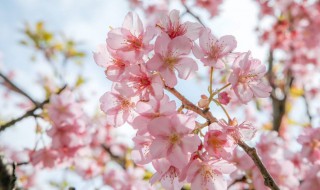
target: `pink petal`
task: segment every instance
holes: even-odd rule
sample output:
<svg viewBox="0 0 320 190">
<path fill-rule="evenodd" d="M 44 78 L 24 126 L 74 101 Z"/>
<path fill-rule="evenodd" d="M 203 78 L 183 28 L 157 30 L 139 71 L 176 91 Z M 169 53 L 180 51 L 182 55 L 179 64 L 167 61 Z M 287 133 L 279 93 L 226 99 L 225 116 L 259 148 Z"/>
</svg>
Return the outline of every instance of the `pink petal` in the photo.
<svg viewBox="0 0 320 190">
<path fill-rule="evenodd" d="M 173 57 L 177 57 L 181 55 L 186 55 L 190 53 L 192 47 L 192 43 L 191 40 L 183 36 L 180 36 L 176 37 L 172 40 L 171 41 L 168 46 L 169 52 L 171 52 Z"/>
<path fill-rule="evenodd" d="M 237 43 L 234 37 L 235 36 L 227 35 L 226 36 L 222 36 L 215 45 L 219 46 L 220 48 L 220 55 L 225 55 L 232 52 L 236 47 L 237 45 Z"/>
<path fill-rule="evenodd" d="M 160 67 L 163 65 L 163 61 L 159 54 L 157 52 L 146 64 L 147 69 L 151 71 L 159 71 Z"/>
<path fill-rule="evenodd" d="M 173 146 L 170 152 L 169 151 L 167 157 L 171 164 L 176 167 L 180 169 L 181 169 L 187 165 L 188 161 L 188 154 L 182 151 L 181 147 L 177 145 L 173 145 Z"/>
<path fill-rule="evenodd" d="M 187 57 L 180 59 L 176 65 L 175 63 L 174 67 L 177 69 L 179 78 L 183 79 L 187 79 L 191 73 L 192 73 L 198 70 L 198 66 L 196 62 L 192 59 Z"/>
<path fill-rule="evenodd" d="M 200 23 L 196 23 L 187 21 L 185 24 L 186 28 L 187 28 L 187 32 L 186 32 L 185 36 L 192 40 L 197 40 L 195 39 L 199 38 L 200 31 L 204 28 L 203 27 Z"/>
<path fill-rule="evenodd" d="M 177 79 L 175 75 L 174 71 L 168 68 L 162 68 L 164 69 L 160 70 L 160 73 L 164 80 L 165 80 L 165 84 L 170 87 L 174 87 L 177 83 Z"/>
<path fill-rule="evenodd" d="M 165 33 L 161 33 L 161 35 L 156 39 L 155 46 L 155 53 L 159 53 L 160 55 L 165 56 L 167 54 L 168 50 L 168 46 L 171 41 L 170 37 Z"/>
<path fill-rule="evenodd" d="M 154 119 L 149 123 L 148 128 L 150 134 L 155 137 L 165 137 L 169 136 L 172 132 L 172 128 L 171 123 L 169 118 L 165 117 L 159 117 Z"/>
<path fill-rule="evenodd" d="M 168 146 L 168 141 L 163 139 L 155 139 L 150 146 L 150 153 L 153 159 L 163 158 L 167 156 L 168 147 L 169 145 Z"/>
</svg>

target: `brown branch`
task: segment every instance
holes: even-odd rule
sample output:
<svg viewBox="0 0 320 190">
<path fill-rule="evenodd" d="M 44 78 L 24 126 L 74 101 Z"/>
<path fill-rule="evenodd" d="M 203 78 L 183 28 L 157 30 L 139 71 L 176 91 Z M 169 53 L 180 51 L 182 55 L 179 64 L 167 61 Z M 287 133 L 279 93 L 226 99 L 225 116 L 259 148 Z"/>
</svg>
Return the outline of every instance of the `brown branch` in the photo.
<svg viewBox="0 0 320 190">
<path fill-rule="evenodd" d="M 209 109 L 203 110 L 199 108 L 199 107 L 195 105 L 187 99 L 179 92 L 174 88 L 171 88 L 167 86 L 165 86 L 166 91 L 167 90 L 174 95 L 181 101 L 184 106 L 184 108 L 188 109 L 200 115 L 205 118 L 211 123 L 217 122 L 217 119 L 207 110 Z"/>
<path fill-rule="evenodd" d="M 270 188 L 270 189 L 275 190 L 280 190 L 280 189 L 277 185 L 272 177 L 269 173 L 264 165 L 260 159 L 255 148 L 249 147 L 246 143 L 242 141 L 238 141 L 238 145 L 249 155 L 254 162 L 257 167 L 259 168 L 260 172 L 262 175 L 264 179 L 264 184 Z"/>
<path fill-rule="evenodd" d="M 306 108 L 306 113 L 309 119 L 310 125 L 312 125 L 312 122 L 313 118 L 310 112 L 310 106 L 306 96 L 305 90 L 306 91 L 304 87 L 303 89 L 303 95 L 302 96 L 304 100 Z"/>
<path fill-rule="evenodd" d="M 15 84 L 7 77 L 3 74 L 0 71 L 0 76 L 4 81 L 5 83 L 9 84 L 12 89 L 16 92 L 24 96 L 31 101 L 34 105 L 38 105 L 39 103 L 36 101 L 30 96 Z"/>
<path fill-rule="evenodd" d="M 9 171 L 7 166 L 8 165 L 4 163 L 3 158 L 4 157 L 0 156 L 0 189 L 7 190 L 13 190 L 15 187 L 16 180 L 15 171 L 15 166 L 16 165 L 12 164 L 12 172 Z"/>
<path fill-rule="evenodd" d="M 185 14 L 186 13 L 187 13 L 193 17 L 203 26 L 205 26 L 205 25 L 199 16 L 198 16 L 192 12 L 188 6 L 184 3 L 182 3 L 182 4 L 186 10 Z"/>
<path fill-rule="evenodd" d="M 228 189 L 232 186 L 236 184 L 237 183 L 242 182 L 246 182 L 247 181 L 247 177 L 244 175 L 242 178 L 236 179 L 229 185 L 228 184 Z"/>
<path fill-rule="evenodd" d="M 249 146 L 244 142 L 240 140 L 239 139 L 238 144 L 251 158 L 260 171 L 264 179 L 264 184 L 273 190 L 280 190 L 279 188 L 272 177 L 269 173 L 259 157 L 255 148 Z M 187 99 L 175 89 L 165 86 L 166 91 L 167 90 L 177 97 L 182 103 L 185 107 L 185 108 L 195 112 L 196 113 L 200 115 L 206 119 L 211 123 L 217 122 L 217 119 L 213 116 L 209 110 L 203 110 L 199 108 L 199 107 L 195 105 Z"/>
<path fill-rule="evenodd" d="M 114 155 L 111 151 L 109 147 L 108 147 L 104 144 L 102 144 L 101 147 L 110 155 L 111 159 L 118 163 L 123 169 L 126 169 L 126 162 L 124 158 Z"/>
<path fill-rule="evenodd" d="M 9 122 L 2 125 L 0 125 L 0 132 L 5 130 L 7 128 L 24 119 L 31 116 L 37 117 L 39 116 L 35 114 L 36 110 L 41 109 L 48 103 L 49 103 L 50 99 L 49 98 L 43 101 L 44 102 L 39 103 L 32 109 L 26 112 L 26 113 L 19 117 L 10 121 Z M 58 94 L 60 94 L 66 87 L 66 85 L 62 87 L 57 93 Z"/>
</svg>

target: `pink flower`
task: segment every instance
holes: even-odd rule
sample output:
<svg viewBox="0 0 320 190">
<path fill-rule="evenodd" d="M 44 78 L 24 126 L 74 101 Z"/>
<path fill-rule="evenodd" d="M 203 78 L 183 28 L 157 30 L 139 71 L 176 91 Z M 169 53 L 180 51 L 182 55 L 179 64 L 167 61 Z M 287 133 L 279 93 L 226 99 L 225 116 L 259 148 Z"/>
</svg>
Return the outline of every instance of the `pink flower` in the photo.
<svg viewBox="0 0 320 190">
<path fill-rule="evenodd" d="M 179 78 L 186 79 L 188 78 L 190 74 L 198 70 L 198 67 L 196 63 L 193 59 L 183 56 L 189 54 L 191 50 L 192 43 L 188 38 L 184 37 L 177 37 L 171 40 L 167 34 L 163 33 L 158 37 L 155 43 L 155 54 L 147 63 L 147 68 L 152 71 L 156 71 L 160 72 L 161 76 L 165 80 L 165 84 L 170 87 L 174 87 L 177 83 L 177 79 L 174 70 L 177 70 Z"/>
<path fill-rule="evenodd" d="M 211 17 L 212 19 L 212 17 L 217 15 L 219 11 L 219 8 L 220 4 L 224 1 L 220 0 L 196 0 L 196 5 L 205 9 L 210 13 Z"/>
<path fill-rule="evenodd" d="M 308 128 L 306 129 L 305 129 L 304 133 L 298 137 L 298 141 L 301 145 L 302 143 L 302 148 L 301 152 L 302 156 L 307 158 L 307 159 L 313 163 L 320 160 L 320 128 Z"/>
<path fill-rule="evenodd" d="M 218 99 L 221 104 L 226 105 L 229 103 L 231 98 L 230 97 L 227 92 L 222 92 L 218 94 Z"/>
<path fill-rule="evenodd" d="M 177 168 L 171 165 L 168 160 L 164 159 L 157 159 L 159 160 L 154 160 L 152 163 L 154 167 L 157 172 L 151 177 L 150 182 L 152 184 L 157 183 L 155 182 L 160 181 L 163 188 L 167 189 L 168 190 L 179 190 L 182 188 L 183 184 L 182 182 L 179 182 L 179 178 L 178 177 L 180 174 L 180 170 Z"/>
<path fill-rule="evenodd" d="M 208 153 L 212 156 L 219 158 L 230 158 L 231 154 L 233 150 L 236 146 L 234 141 L 232 137 L 228 135 L 224 129 L 218 124 L 216 123 L 212 123 L 209 127 L 209 131 L 205 134 L 204 139 L 204 146 Z"/>
<path fill-rule="evenodd" d="M 253 97 L 264 98 L 269 96 L 272 89 L 269 85 L 262 82 L 262 78 L 266 72 L 266 68 L 260 61 L 256 59 L 252 59 L 250 55 L 250 50 L 249 52 L 242 54 L 238 56 L 233 64 L 232 68 L 232 72 L 228 80 L 232 85 L 233 90 L 239 99 L 242 103 L 246 103 L 250 101 Z"/>
<path fill-rule="evenodd" d="M 145 101 L 149 101 L 150 95 L 155 97 L 158 99 L 162 98 L 163 94 L 163 82 L 158 74 L 150 74 L 146 69 L 144 65 L 132 65 L 134 66 L 127 67 L 123 77 L 120 81 L 119 83 L 116 83 L 115 88 L 119 90 L 120 88 L 123 93 L 124 93 L 130 96 L 139 96 L 140 100 Z"/>
<path fill-rule="evenodd" d="M 62 94 L 56 95 L 52 95 L 50 98 L 50 102 L 47 106 L 48 111 L 48 115 L 55 125 L 70 124 L 72 124 L 75 118 L 78 118 L 84 115 L 80 104 L 76 102 L 75 98 L 70 90 L 66 90 L 61 93 Z"/>
<path fill-rule="evenodd" d="M 152 143 L 150 147 L 150 152 L 153 158 L 153 159 L 166 158 L 168 159 L 171 165 L 176 167 L 180 169 L 184 167 L 188 162 L 188 158 L 191 153 L 197 150 L 198 146 L 201 142 L 197 135 L 192 134 L 192 130 L 194 129 L 195 125 L 195 121 L 193 117 L 189 117 L 185 115 L 177 114 L 170 117 L 159 117 L 152 120 L 149 124 L 148 128 L 151 135 L 155 138 Z"/>
<path fill-rule="evenodd" d="M 300 190 L 318 190 L 320 186 L 320 163 L 316 163 L 308 170 L 305 178 L 301 184 L 300 186 Z"/>
<path fill-rule="evenodd" d="M 294 166 L 291 161 L 285 160 L 269 160 L 265 162 L 264 162 L 270 174 L 273 178 L 281 190 L 297 190 L 299 185 L 299 180 L 295 174 L 295 170 Z M 253 182 L 255 189 L 268 190 L 270 189 L 266 187 L 264 183 L 264 180 L 258 168 L 256 167 L 252 170 L 253 176 Z"/>
<path fill-rule="evenodd" d="M 138 60 L 142 59 L 143 55 L 144 55 L 152 50 L 152 46 L 149 43 L 155 35 L 155 31 L 149 26 L 145 32 L 143 26 L 143 25 L 138 15 L 129 12 L 126 16 L 122 26 L 122 28 L 113 29 L 108 33 L 107 44 L 111 49 L 116 50 L 116 54 L 120 56 L 125 58 L 125 60 Z"/>
<path fill-rule="evenodd" d="M 199 33 L 200 31 L 203 27 L 198 23 L 187 22 L 183 23 L 180 22 L 179 11 L 177 10 L 172 10 L 169 14 L 169 15 L 162 18 L 156 25 L 158 27 L 164 32 L 172 39 L 177 38 L 175 37 L 183 36 L 188 38 L 191 40 L 195 40 L 199 37 Z"/>
<path fill-rule="evenodd" d="M 162 99 L 159 100 L 151 97 L 149 101 L 148 102 L 140 101 L 137 103 L 135 111 L 140 115 L 136 117 L 135 118 L 132 123 L 133 128 L 138 129 L 137 135 L 138 134 L 143 134 L 148 132 L 147 126 L 152 119 L 162 116 L 168 116 L 172 115 L 176 113 L 176 105 L 175 101 L 170 101 L 168 96 L 164 95 Z"/>
<path fill-rule="evenodd" d="M 131 120 L 133 116 L 133 110 L 135 103 L 132 99 L 126 96 L 121 94 L 117 91 L 112 91 L 114 92 L 106 92 L 100 99 L 100 107 L 102 111 L 106 113 L 107 117 L 107 123 L 116 127 L 123 125 L 128 119 Z"/>
<path fill-rule="evenodd" d="M 42 149 L 35 151 L 33 151 L 33 150 L 29 152 L 30 162 L 33 166 L 39 165 L 44 167 L 47 168 L 53 168 L 57 164 L 59 156 L 59 152 L 57 150 L 46 148 L 42 148 Z"/>
<path fill-rule="evenodd" d="M 235 117 L 233 120 L 228 122 L 228 123 L 224 120 L 220 120 L 219 123 L 227 132 L 227 133 L 233 137 L 235 141 L 241 140 L 244 141 L 248 141 L 252 139 L 254 137 L 257 130 L 250 122 L 245 121 L 239 125 L 238 122 Z"/>
<path fill-rule="evenodd" d="M 182 173 L 180 177 L 180 181 L 187 179 L 185 180 L 190 183 L 191 183 L 191 189 L 199 189 L 214 190 L 218 190 L 227 189 L 227 182 L 223 175 L 224 174 L 229 174 L 233 172 L 236 168 L 234 165 L 229 163 L 225 160 L 202 160 L 198 158 L 191 161 L 190 165 L 183 170 Z"/>
<path fill-rule="evenodd" d="M 237 44 L 237 43 L 234 37 L 229 35 L 221 37 L 219 40 L 213 36 L 210 29 L 206 28 L 207 29 L 203 29 L 200 35 L 199 42 L 200 47 L 196 44 L 194 44 L 193 51 L 194 55 L 203 62 L 205 66 L 208 66 L 213 67 L 217 69 L 222 69 L 226 66 L 224 66 L 223 58 L 227 56 L 236 48 Z"/>
<path fill-rule="evenodd" d="M 83 137 L 84 136 L 85 128 L 85 123 L 83 123 L 80 119 L 75 121 L 74 125 L 67 125 L 62 127 L 58 127 L 54 125 L 53 124 L 52 128 L 47 131 L 48 137 L 49 135 L 52 139 L 52 148 L 56 149 L 63 148 L 79 148 L 85 144 Z"/>
<path fill-rule="evenodd" d="M 154 138 L 148 134 L 143 134 L 145 135 L 138 135 L 132 139 L 134 143 L 134 147 L 131 153 L 131 156 L 134 161 L 136 164 L 140 164 L 142 165 L 150 163 L 152 161 L 152 157 L 150 153 L 150 146 Z"/>
<path fill-rule="evenodd" d="M 103 44 L 98 47 L 98 49 L 93 55 L 96 64 L 104 68 L 105 70 L 105 74 L 109 80 L 114 81 L 118 81 L 119 79 L 123 74 L 126 66 L 130 65 L 130 63 L 128 60 L 124 60 L 123 57 L 119 56 L 116 52 L 117 51 L 113 50 L 106 45 L 108 44 Z"/>
</svg>

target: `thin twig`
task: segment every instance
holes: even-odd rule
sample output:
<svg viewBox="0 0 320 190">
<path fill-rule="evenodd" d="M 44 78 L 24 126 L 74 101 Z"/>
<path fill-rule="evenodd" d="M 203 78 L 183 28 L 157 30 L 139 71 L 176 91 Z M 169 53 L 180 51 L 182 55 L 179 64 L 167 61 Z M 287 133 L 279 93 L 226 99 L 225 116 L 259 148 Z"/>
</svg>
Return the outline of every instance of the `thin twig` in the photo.
<svg viewBox="0 0 320 190">
<path fill-rule="evenodd" d="M 280 190 L 279 188 L 272 177 L 269 173 L 259 157 L 255 148 L 251 147 L 244 142 L 240 140 L 239 139 L 238 144 L 251 158 L 260 171 L 264 179 L 264 184 L 273 190 Z M 205 112 L 187 99 L 175 89 L 165 86 L 166 91 L 167 90 L 177 97 L 185 106 L 185 108 L 195 112 L 196 113 L 200 115 L 206 119 L 211 123 L 217 122 L 217 120 L 212 114 L 210 111 L 205 111 Z"/>
<path fill-rule="evenodd" d="M 229 185 L 228 184 L 228 189 L 232 186 L 239 182 L 246 182 L 247 181 L 247 177 L 244 175 L 243 177 L 235 180 Z"/>
<path fill-rule="evenodd" d="M 10 87 L 14 89 L 14 91 L 24 96 L 28 99 L 35 105 L 37 106 L 39 103 L 36 101 L 30 96 L 15 84 L 7 77 L 2 73 L 0 71 L 0 76 L 5 82 L 6 83 L 10 85 Z"/>
<path fill-rule="evenodd" d="M 109 147 L 108 147 L 104 144 L 102 144 L 101 147 L 110 155 L 111 159 L 118 163 L 123 169 L 126 169 L 126 162 L 124 158 L 114 155 L 111 151 Z"/>
<path fill-rule="evenodd" d="M 305 88 L 303 88 L 303 95 L 302 96 L 304 100 L 306 108 L 306 113 L 309 119 L 310 125 L 312 125 L 312 122 L 313 118 L 310 112 L 310 106 L 305 93 Z"/>
<path fill-rule="evenodd" d="M 199 16 L 198 16 L 192 12 L 188 6 L 184 3 L 182 4 L 186 10 L 186 14 L 187 13 L 193 17 L 203 26 L 205 26 L 205 25 Z"/>
<path fill-rule="evenodd" d="M 35 113 L 36 110 L 41 109 L 48 103 L 49 103 L 50 99 L 49 98 L 47 99 L 42 102 L 38 104 L 32 109 L 26 112 L 26 113 L 19 117 L 10 121 L 9 122 L 2 125 L 0 125 L 0 132 L 5 130 L 7 128 L 24 119 L 25 118 L 32 116 L 37 117 L 37 115 Z M 57 93 L 58 94 L 60 94 L 66 87 L 66 85 L 60 89 Z"/>
</svg>

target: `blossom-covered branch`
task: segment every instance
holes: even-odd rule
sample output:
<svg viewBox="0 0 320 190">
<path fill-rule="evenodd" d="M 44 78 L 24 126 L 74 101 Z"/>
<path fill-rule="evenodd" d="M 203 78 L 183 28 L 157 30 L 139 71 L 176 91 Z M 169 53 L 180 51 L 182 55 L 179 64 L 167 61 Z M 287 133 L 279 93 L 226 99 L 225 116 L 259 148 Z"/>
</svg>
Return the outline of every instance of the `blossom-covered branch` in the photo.
<svg viewBox="0 0 320 190">
<path fill-rule="evenodd" d="M 0 132 L 3 131 L 9 127 L 22 120 L 26 118 L 31 116 L 38 117 L 35 112 L 39 109 L 41 109 L 47 104 L 48 104 L 50 99 L 49 98 L 40 103 L 36 104 L 34 108 L 25 112 L 24 114 L 19 117 L 12 120 L 4 124 L 0 125 Z M 59 94 L 68 86 L 63 86 L 62 88 L 58 90 L 57 94 Z"/>
</svg>

